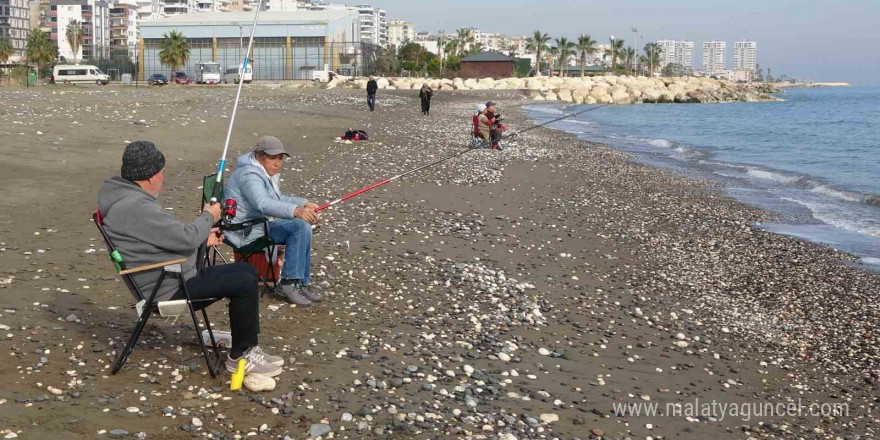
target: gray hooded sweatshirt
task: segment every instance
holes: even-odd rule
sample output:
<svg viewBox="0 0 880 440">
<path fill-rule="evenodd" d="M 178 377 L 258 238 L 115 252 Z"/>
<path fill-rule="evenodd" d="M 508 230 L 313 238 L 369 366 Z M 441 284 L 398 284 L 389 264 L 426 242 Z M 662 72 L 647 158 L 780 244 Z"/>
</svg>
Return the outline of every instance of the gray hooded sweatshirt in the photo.
<svg viewBox="0 0 880 440">
<path fill-rule="evenodd" d="M 127 268 L 133 268 L 180 258 L 186 258 L 187 262 L 183 264 L 183 274 L 186 280 L 196 275 L 195 263 L 197 250 L 200 245 L 206 241 L 214 222 L 210 213 L 204 212 L 192 223 L 180 223 L 159 205 L 156 198 L 134 183 L 118 176 L 104 181 L 98 193 L 98 208 L 104 221 L 106 232 L 121 255 Z M 133 275 L 133 278 L 145 297 L 149 297 L 160 275 L 160 269 Z M 172 280 L 166 280 L 157 294 L 156 300 L 168 300 L 179 289 L 178 284 Z"/>
</svg>

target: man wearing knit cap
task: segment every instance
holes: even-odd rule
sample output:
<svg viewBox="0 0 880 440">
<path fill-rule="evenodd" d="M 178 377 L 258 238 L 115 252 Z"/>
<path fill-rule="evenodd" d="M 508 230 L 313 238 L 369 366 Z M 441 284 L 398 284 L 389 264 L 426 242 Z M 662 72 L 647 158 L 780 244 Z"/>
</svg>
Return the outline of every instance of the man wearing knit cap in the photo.
<svg viewBox="0 0 880 440">
<path fill-rule="evenodd" d="M 268 235 L 274 242 L 285 246 L 285 260 L 281 272 L 281 281 L 272 295 L 287 302 L 305 307 L 322 300 L 319 289 L 311 284 L 310 270 L 312 226 L 318 222 L 317 205 L 304 198 L 286 195 L 281 192 L 280 174 L 285 157 L 289 156 L 280 140 L 272 136 L 264 136 L 258 141 L 254 151 L 241 155 L 238 159 L 236 168 L 226 184 L 225 195 L 237 201 L 237 214 L 232 223 L 239 223 L 262 217 L 270 218 Z M 267 233 L 264 231 L 239 231 L 227 233 L 227 238 L 235 247 L 240 247 Z"/>
<path fill-rule="evenodd" d="M 107 234 L 129 267 L 148 265 L 181 258 L 186 258 L 182 272 L 191 299 L 228 298 L 232 342 L 226 363 L 227 370 L 234 372 L 241 356 L 247 360 L 246 372 L 276 376 L 282 372 L 283 358 L 269 355 L 258 346 L 259 322 L 259 302 L 256 272 L 251 265 L 244 263 L 208 267 L 197 273 L 195 267 L 197 250 L 204 242 L 209 246 L 222 243 L 222 237 L 213 225 L 220 219 L 220 204 L 205 205 L 202 213 L 191 223 L 180 223 L 158 204 L 157 198 L 164 186 L 165 157 L 150 141 L 136 141 L 127 145 L 123 154 L 121 175 L 105 180 L 99 191 L 98 206 Z M 154 288 L 160 275 L 157 270 L 133 275 L 133 280 L 142 291 L 149 292 Z M 157 293 L 156 302 L 185 298 L 174 282 L 163 282 Z"/>
</svg>

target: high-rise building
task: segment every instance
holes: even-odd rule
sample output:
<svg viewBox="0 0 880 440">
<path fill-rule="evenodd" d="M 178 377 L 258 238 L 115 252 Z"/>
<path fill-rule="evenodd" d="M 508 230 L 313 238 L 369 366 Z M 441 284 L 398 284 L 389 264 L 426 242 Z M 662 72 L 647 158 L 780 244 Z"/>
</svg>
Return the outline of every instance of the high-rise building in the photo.
<svg viewBox="0 0 880 440">
<path fill-rule="evenodd" d="M 50 4 L 51 28 L 51 37 L 57 44 L 60 56 L 71 62 L 99 58 L 107 55 L 106 51 L 110 45 L 110 31 L 109 8 L 108 3 L 102 0 L 51 0 Z M 83 30 L 83 42 L 81 48 L 80 46 L 75 54 L 66 36 L 69 23 L 74 20 L 79 21 Z"/>
<path fill-rule="evenodd" d="M 139 22 L 147 20 L 158 20 L 166 17 L 165 10 L 165 0 L 136 0 L 136 4 L 138 8 L 137 13 L 137 18 Z"/>
<path fill-rule="evenodd" d="M 388 43 L 396 46 L 400 46 L 406 42 L 413 42 L 416 38 L 415 28 L 412 23 L 401 20 L 392 20 L 388 22 Z"/>
<path fill-rule="evenodd" d="M 377 45 L 384 46 L 388 44 L 388 24 L 385 10 L 367 5 L 357 5 L 356 7 L 359 13 L 361 29 L 361 41 L 370 42 Z"/>
<path fill-rule="evenodd" d="M 753 41 L 744 41 L 734 42 L 734 58 L 733 62 L 735 70 L 755 71 L 757 60 L 757 43 Z"/>
<path fill-rule="evenodd" d="M 170 16 L 191 13 L 196 11 L 196 0 L 165 0 L 165 5 L 163 11 L 166 16 Z M 234 2 L 238 0 L 230 0 Z"/>
<path fill-rule="evenodd" d="M 703 71 L 706 76 L 720 75 L 726 73 L 727 68 L 726 61 L 726 42 L 722 41 L 710 41 L 703 43 Z"/>
<path fill-rule="evenodd" d="M 138 6 L 130 3 L 117 3 L 109 10 L 110 24 L 110 45 L 115 49 L 127 48 L 129 56 L 133 61 L 136 57 L 139 34 L 138 23 Z"/>
<path fill-rule="evenodd" d="M 659 57 L 660 63 L 660 68 L 664 68 L 670 64 L 676 64 L 682 66 L 686 71 L 693 70 L 694 62 L 694 41 L 661 40 L 656 43 L 660 46 L 661 52 Z"/>
<path fill-rule="evenodd" d="M 18 56 L 24 55 L 26 49 L 26 42 L 29 34 L 30 22 L 30 7 L 26 0 L 0 0 L 0 38 L 9 39 L 14 52 Z"/>
</svg>

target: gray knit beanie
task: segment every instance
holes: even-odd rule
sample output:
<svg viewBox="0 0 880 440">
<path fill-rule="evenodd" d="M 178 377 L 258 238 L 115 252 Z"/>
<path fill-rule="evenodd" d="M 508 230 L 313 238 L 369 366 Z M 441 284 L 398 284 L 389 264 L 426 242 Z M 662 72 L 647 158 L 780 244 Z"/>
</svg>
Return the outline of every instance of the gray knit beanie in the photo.
<svg viewBox="0 0 880 440">
<path fill-rule="evenodd" d="M 127 145 L 123 154 L 121 172 L 121 177 L 131 181 L 137 181 L 146 180 L 153 176 L 163 169 L 165 165 L 165 156 L 158 150 L 154 144 L 148 141 L 134 141 Z"/>
</svg>

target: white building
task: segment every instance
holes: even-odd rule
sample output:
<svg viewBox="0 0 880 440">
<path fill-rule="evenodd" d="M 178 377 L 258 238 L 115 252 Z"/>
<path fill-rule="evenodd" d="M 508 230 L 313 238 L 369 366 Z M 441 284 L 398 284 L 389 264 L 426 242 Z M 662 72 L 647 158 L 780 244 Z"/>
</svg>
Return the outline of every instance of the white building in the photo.
<svg viewBox="0 0 880 440">
<path fill-rule="evenodd" d="M 196 0 L 165 0 L 163 11 L 166 16 L 170 16 L 191 13 L 196 11 Z"/>
<path fill-rule="evenodd" d="M 740 41 L 738 42 L 734 42 L 734 58 L 733 62 L 735 70 L 755 71 L 757 60 L 757 43 L 753 41 Z"/>
<path fill-rule="evenodd" d="M 50 4 L 50 15 L 53 19 L 50 38 L 57 43 L 60 56 L 65 58 L 69 62 L 87 60 L 102 56 L 104 50 L 110 47 L 110 31 L 109 6 L 107 2 L 99 0 L 52 0 Z M 77 20 L 82 24 L 84 37 L 82 45 L 75 54 L 66 37 L 68 26 L 72 20 Z"/>
<path fill-rule="evenodd" d="M 31 9 L 26 0 L 0 0 L 0 39 L 9 39 L 13 49 L 13 56 L 20 56 L 24 54 L 26 50 L 26 41 L 29 35 L 30 21 L 30 13 Z"/>
<path fill-rule="evenodd" d="M 164 10 L 165 8 L 165 0 L 136 0 L 137 8 L 137 17 L 138 21 L 151 20 L 158 20 L 166 17 Z"/>
<path fill-rule="evenodd" d="M 376 8 L 369 5 L 356 5 L 360 17 L 361 35 L 361 40 L 365 42 L 371 42 L 377 45 L 384 46 L 388 44 L 388 25 L 385 9 Z"/>
<path fill-rule="evenodd" d="M 703 43 L 703 72 L 705 76 L 717 76 L 727 73 L 726 60 L 726 42 L 722 41 L 711 41 Z"/>
<path fill-rule="evenodd" d="M 661 40 L 656 43 L 660 46 L 661 52 L 659 57 L 660 63 L 660 68 L 664 68 L 670 64 L 677 64 L 688 70 L 693 70 L 694 62 L 694 42 L 690 41 Z"/>
<path fill-rule="evenodd" d="M 388 43 L 399 47 L 406 42 L 412 42 L 416 40 L 416 34 L 414 24 L 401 20 L 393 20 L 388 22 Z"/>
</svg>

